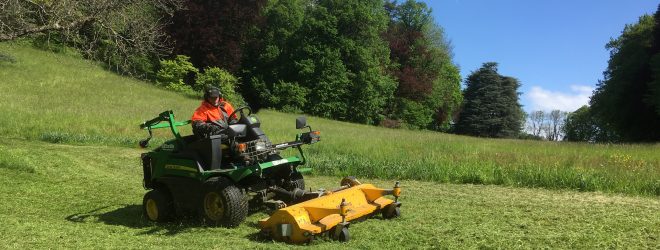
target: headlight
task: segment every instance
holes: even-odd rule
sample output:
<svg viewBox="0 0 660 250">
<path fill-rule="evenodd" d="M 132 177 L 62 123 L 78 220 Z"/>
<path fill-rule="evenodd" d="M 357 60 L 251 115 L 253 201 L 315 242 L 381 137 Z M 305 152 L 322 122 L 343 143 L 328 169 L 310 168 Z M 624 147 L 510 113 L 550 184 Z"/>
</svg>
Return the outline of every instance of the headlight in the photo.
<svg viewBox="0 0 660 250">
<path fill-rule="evenodd" d="M 260 141 L 255 143 L 255 150 L 258 151 L 265 151 L 266 149 L 266 143 L 262 141 Z"/>
</svg>

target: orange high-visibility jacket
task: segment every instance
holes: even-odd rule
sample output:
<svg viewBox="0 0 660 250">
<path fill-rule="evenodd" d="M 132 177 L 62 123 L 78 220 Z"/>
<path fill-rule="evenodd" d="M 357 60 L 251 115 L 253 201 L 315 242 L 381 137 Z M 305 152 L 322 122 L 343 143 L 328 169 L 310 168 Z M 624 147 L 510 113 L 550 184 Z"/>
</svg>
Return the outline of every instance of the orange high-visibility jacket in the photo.
<svg viewBox="0 0 660 250">
<path fill-rule="evenodd" d="M 206 122 L 224 120 L 222 121 L 228 122 L 225 117 L 229 115 L 234 112 L 234 108 L 230 103 L 225 101 L 224 99 L 220 99 L 220 105 L 217 107 L 215 107 L 206 101 L 202 101 L 201 105 L 196 109 L 191 119 L 193 121 L 199 121 Z M 226 114 L 224 116 L 222 113 L 223 109 Z M 233 118 L 236 119 L 236 115 L 234 115 Z"/>
</svg>

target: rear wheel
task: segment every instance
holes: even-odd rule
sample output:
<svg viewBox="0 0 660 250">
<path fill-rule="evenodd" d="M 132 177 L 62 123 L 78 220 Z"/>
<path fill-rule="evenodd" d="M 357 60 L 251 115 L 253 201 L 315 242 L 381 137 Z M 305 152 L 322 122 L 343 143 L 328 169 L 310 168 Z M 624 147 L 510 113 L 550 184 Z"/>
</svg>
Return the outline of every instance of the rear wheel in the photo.
<svg viewBox="0 0 660 250">
<path fill-rule="evenodd" d="M 248 211 L 248 203 L 243 192 L 228 179 L 220 177 L 213 177 L 205 182 L 203 185 L 203 190 L 202 203 L 200 208 L 204 223 L 213 226 L 237 227 L 246 218 Z"/>
<path fill-rule="evenodd" d="M 165 222 L 172 218 L 174 212 L 172 200 L 168 193 L 158 189 L 150 191 L 146 193 L 143 199 L 143 213 L 146 218 L 152 221 L 159 222 Z"/>
<path fill-rule="evenodd" d="M 298 172 L 292 172 L 287 183 L 286 188 L 288 191 L 292 191 L 297 188 L 303 190 L 305 190 L 305 185 L 304 178 L 302 174 Z"/>
</svg>

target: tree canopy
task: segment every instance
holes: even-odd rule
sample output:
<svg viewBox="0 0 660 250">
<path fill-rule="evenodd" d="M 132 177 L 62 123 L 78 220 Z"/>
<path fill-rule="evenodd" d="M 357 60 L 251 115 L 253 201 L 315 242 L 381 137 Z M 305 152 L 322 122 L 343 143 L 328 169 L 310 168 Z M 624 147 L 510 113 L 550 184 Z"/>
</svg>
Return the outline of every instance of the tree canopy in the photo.
<svg viewBox="0 0 660 250">
<path fill-rule="evenodd" d="M 452 61 L 451 47 L 445 38 L 442 28 L 436 24 L 431 14 L 431 10 L 423 3 L 412 0 L 408 0 L 400 4 L 395 1 L 386 2 L 385 7 L 390 17 L 389 27 L 385 36 L 388 42 L 390 50 L 390 57 L 393 63 L 391 71 L 398 81 L 395 100 L 390 106 L 390 118 L 397 119 L 415 128 L 427 128 L 441 130 L 446 130 L 462 99 L 460 88 L 461 81 L 458 67 Z"/>
<path fill-rule="evenodd" d="M 602 121 L 603 129 L 607 129 L 619 135 L 622 141 L 660 141 L 660 102 L 656 101 L 660 98 L 660 56 L 658 42 L 654 37 L 654 30 L 658 34 L 656 22 L 652 16 L 643 15 L 636 24 L 626 25 L 620 37 L 612 40 L 605 47 L 611 51 L 607 69 L 604 73 L 604 78 L 598 85 L 590 101 L 592 112 L 596 119 Z"/>
<path fill-rule="evenodd" d="M 466 80 L 467 87 L 464 91 L 464 99 L 461 113 L 455 128 L 456 133 L 484 137 L 511 138 L 516 137 L 521 130 L 524 118 L 524 113 L 519 102 L 517 89 L 521 86 L 518 80 L 514 78 L 500 75 L 497 68 L 497 63 L 490 62 L 484 63 L 481 68 L 471 73 Z"/>
</svg>

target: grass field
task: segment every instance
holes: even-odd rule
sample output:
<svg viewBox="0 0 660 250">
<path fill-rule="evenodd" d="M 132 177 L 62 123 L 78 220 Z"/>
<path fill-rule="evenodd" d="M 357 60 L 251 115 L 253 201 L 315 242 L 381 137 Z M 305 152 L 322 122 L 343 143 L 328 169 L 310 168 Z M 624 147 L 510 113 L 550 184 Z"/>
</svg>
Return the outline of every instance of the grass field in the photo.
<svg viewBox="0 0 660 250">
<path fill-rule="evenodd" d="M 256 221 L 269 215 L 262 213 L 251 214 L 245 223 L 234 229 L 201 227 L 194 219 L 163 225 L 149 223 L 141 216 L 142 186 L 138 156 L 142 150 L 118 147 L 98 146 L 76 146 L 11 139 L 0 141 L 0 158 L 17 168 L 0 168 L 0 198 L 3 202 L 0 208 L 0 244 L 4 247 L 21 249 L 34 248 L 211 248 L 253 249 L 276 248 L 286 249 L 290 246 L 257 238 Z M 402 217 L 395 220 L 373 219 L 351 225 L 352 240 L 346 244 L 325 240 L 315 241 L 311 246 L 324 249 L 349 248 L 365 249 L 370 248 L 505 248 L 538 248 L 543 246 L 555 248 L 634 248 L 657 249 L 660 245 L 660 200 L 649 197 L 630 197 L 579 192 L 499 187 L 491 185 L 470 185 L 440 184 L 416 181 L 403 181 Z M 338 178 L 315 176 L 307 178 L 307 186 L 331 188 L 338 185 Z M 383 187 L 390 187 L 393 180 L 365 180 Z"/>
<path fill-rule="evenodd" d="M 640 145 L 602 145 L 474 138 L 426 131 L 395 130 L 334 121 L 310 117 L 309 122 L 314 128 L 322 130 L 323 142 L 309 148 L 309 156 L 314 158 L 313 164 L 319 174 L 336 176 L 357 175 L 371 178 L 406 179 L 456 183 L 487 184 L 526 187 L 538 187 L 660 196 L 660 144 Z M 173 109 L 179 120 L 188 120 L 199 101 L 157 88 L 146 83 L 115 75 L 91 63 L 72 56 L 42 52 L 23 45 L 0 44 L 0 51 L 8 51 L 19 60 L 15 63 L 0 63 L 0 79 L 4 79 L 0 87 L 0 136 L 81 145 L 108 145 L 136 147 L 137 141 L 145 137 L 146 133 L 137 129 L 139 123 L 155 116 L 164 110 Z M 259 113 L 264 129 L 274 141 L 291 140 L 294 133 L 294 115 L 265 110 Z M 171 137 L 168 131 L 159 131 L 153 145 Z M 190 129 L 185 127 L 183 133 L 190 133 Z"/>
<path fill-rule="evenodd" d="M 394 180 L 402 180 L 404 187 L 402 217 L 392 221 L 376 219 L 355 224 L 351 227 L 352 241 L 347 244 L 321 240 L 312 244 L 318 248 L 484 248 L 660 248 L 660 145 L 599 145 L 473 138 L 425 131 L 394 130 L 309 117 L 308 123 L 322 132 L 322 142 L 305 148 L 314 172 L 307 179 L 309 187 L 336 188 L 340 176 L 353 175 L 383 187 L 391 186 Z M 146 132 L 138 129 L 137 124 L 171 108 L 180 120 L 187 120 L 200 101 L 156 88 L 146 83 L 115 75 L 92 63 L 70 55 L 46 53 L 21 44 L 0 43 L 0 51 L 16 57 L 17 63 L 0 62 L 0 226 L 0 245 L 9 248 L 235 248 L 287 248 L 291 246 L 257 239 L 255 222 L 268 214 L 256 213 L 237 229 L 205 228 L 192 219 L 164 225 L 152 224 L 143 219 L 140 212 L 142 199 L 141 172 L 137 141 L 147 136 Z M 258 113 L 263 122 L 262 127 L 274 141 L 293 140 L 295 115 L 264 110 Z M 155 145 L 170 137 L 169 131 L 160 131 L 151 142 Z"/>
</svg>

